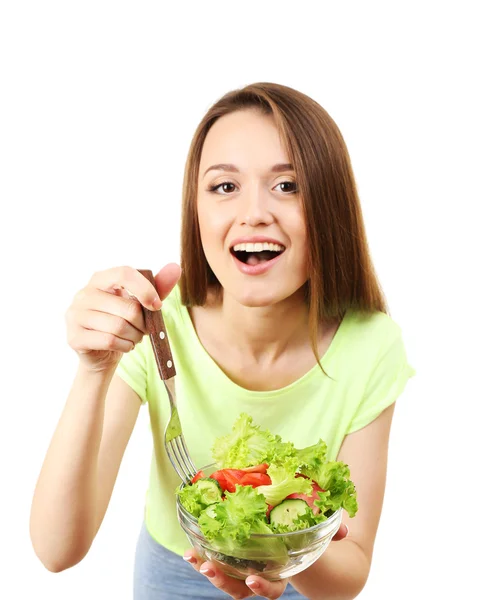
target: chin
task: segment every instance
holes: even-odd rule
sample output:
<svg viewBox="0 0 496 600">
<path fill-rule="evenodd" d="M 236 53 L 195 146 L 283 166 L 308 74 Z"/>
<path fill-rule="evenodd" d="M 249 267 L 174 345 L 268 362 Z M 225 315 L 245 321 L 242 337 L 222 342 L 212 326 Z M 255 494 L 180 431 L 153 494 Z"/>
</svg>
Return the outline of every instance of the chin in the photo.
<svg viewBox="0 0 496 600">
<path fill-rule="evenodd" d="M 253 286 L 247 285 L 242 288 L 226 290 L 239 304 L 248 307 L 258 308 L 271 306 L 287 300 L 295 295 L 300 290 L 296 289 L 273 289 L 275 290 L 267 289 L 269 285 L 261 286 Z"/>
<path fill-rule="evenodd" d="M 245 295 L 240 297 L 239 295 L 234 296 L 237 301 L 243 306 L 257 308 L 270 306 L 278 302 L 278 300 L 270 296 L 265 295 L 258 295 L 253 294 L 249 295 Z"/>
</svg>

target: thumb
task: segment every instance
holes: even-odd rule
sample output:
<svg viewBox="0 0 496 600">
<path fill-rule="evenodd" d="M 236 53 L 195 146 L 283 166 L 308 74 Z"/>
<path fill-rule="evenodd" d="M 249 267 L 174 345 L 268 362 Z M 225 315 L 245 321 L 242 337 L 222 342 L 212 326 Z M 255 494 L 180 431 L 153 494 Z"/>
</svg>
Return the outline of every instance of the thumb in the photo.
<svg viewBox="0 0 496 600">
<path fill-rule="evenodd" d="M 339 528 L 335 535 L 332 539 L 332 541 L 338 541 L 343 539 L 347 537 L 349 529 L 348 528 L 344 523 L 341 523 Z"/>
<path fill-rule="evenodd" d="M 181 267 L 176 263 L 169 263 L 160 270 L 154 278 L 157 291 L 161 300 L 164 300 L 169 294 L 180 278 L 181 274 Z"/>
</svg>

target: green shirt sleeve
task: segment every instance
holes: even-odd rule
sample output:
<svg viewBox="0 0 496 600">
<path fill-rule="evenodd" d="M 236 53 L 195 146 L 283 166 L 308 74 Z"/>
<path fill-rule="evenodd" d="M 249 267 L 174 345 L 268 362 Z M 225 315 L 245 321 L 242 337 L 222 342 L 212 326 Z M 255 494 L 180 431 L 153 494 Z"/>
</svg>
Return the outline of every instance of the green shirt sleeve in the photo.
<svg viewBox="0 0 496 600">
<path fill-rule="evenodd" d="M 365 388 L 363 396 L 356 410 L 353 418 L 347 430 L 347 434 L 351 433 L 366 426 L 379 416 L 382 411 L 395 402 L 403 391 L 409 378 L 415 375 L 416 371 L 408 362 L 400 328 L 397 325 L 379 353 Z"/>
<path fill-rule="evenodd" d="M 116 369 L 116 374 L 132 388 L 139 396 L 143 405 L 147 402 L 147 369 L 146 352 L 149 341 L 148 336 L 144 336 L 142 342 L 138 344 L 131 352 L 124 353 Z"/>
</svg>

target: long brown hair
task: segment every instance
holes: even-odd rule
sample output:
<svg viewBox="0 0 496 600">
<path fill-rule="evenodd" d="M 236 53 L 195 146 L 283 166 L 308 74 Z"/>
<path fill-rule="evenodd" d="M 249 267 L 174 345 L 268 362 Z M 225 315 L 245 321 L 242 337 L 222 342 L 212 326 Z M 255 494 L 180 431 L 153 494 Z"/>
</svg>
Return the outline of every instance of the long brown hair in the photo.
<svg viewBox="0 0 496 600">
<path fill-rule="evenodd" d="M 185 168 L 183 191 L 181 244 L 181 263 L 183 274 L 180 283 L 182 303 L 187 306 L 202 305 L 206 302 L 208 288 L 218 290 L 222 287 L 207 262 L 201 242 L 197 212 L 198 172 L 203 145 L 208 132 L 217 119 L 238 110 L 257 109 L 264 115 L 272 115 L 295 171 L 296 179 L 303 201 L 307 232 L 309 280 L 306 284 L 306 296 L 309 308 L 309 324 L 312 349 L 320 366 L 317 344 L 319 325 L 337 317 L 340 321 L 348 308 L 370 313 L 378 311 L 390 314 L 370 256 L 362 213 L 350 159 L 342 134 L 333 120 L 321 105 L 306 95 L 292 88 L 278 84 L 262 82 L 252 84 L 229 92 L 212 105 L 196 129 L 190 147 Z"/>
</svg>

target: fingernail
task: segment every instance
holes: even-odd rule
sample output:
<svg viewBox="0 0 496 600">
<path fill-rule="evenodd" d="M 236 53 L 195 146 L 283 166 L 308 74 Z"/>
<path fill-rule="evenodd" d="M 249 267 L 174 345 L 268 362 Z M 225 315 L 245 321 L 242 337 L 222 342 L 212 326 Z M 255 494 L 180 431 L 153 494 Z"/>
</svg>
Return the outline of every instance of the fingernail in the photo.
<svg viewBox="0 0 496 600">
<path fill-rule="evenodd" d="M 257 589 L 260 588 L 260 583 L 256 580 L 247 579 L 246 582 L 246 583 L 249 587 L 253 589 Z"/>
<path fill-rule="evenodd" d="M 349 531 L 349 527 L 345 524 L 346 530 L 346 536 L 348 535 Z"/>
<path fill-rule="evenodd" d="M 187 562 L 191 564 L 196 564 L 197 560 L 194 557 L 190 556 L 183 556 L 183 559 Z"/>
<path fill-rule="evenodd" d="M 210 578 L 214 577 L 215 575 L 214 571 L 209 568 L 201 568 L 200 571 L 202 574 Z"/>
<path fill-rule="evenodd" d="M 157 297 L 156 297 L 153 302 L 152 305 L 155 309 L 157 309 L 161 308 L 162 304 L 161 300 Z"/>
</svg>

